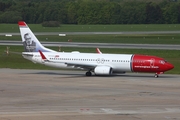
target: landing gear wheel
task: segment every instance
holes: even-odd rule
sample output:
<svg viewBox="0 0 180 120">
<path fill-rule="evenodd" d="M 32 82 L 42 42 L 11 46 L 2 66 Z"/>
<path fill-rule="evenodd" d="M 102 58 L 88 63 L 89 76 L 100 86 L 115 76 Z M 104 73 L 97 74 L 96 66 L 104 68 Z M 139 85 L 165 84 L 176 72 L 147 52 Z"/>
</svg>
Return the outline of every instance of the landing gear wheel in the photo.
<svg viewBox="0 0 180 120">
<path fill-rule="evenodd" d="M 160 76 L 157 74 L 156 73 L 154 77 L 157 78 Z"/>
<path fill-rule="evenodd" d="M 92 74 L 89 70 L 87 73 L 86 71 L 86 76 L 91 76 Z"/>
</svg>

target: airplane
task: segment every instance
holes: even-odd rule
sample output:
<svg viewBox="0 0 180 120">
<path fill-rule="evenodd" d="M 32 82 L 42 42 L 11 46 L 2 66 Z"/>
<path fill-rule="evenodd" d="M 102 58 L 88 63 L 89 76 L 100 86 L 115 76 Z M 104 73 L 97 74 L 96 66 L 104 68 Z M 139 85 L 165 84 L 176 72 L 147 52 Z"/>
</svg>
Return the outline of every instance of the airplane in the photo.
<svg viewBox="0 0 180 120">
<path fill-rule="evenodd" d="M 24 47 L 25 51 L 21 53 L 23 57 L 35 63 L 37 63 L 52 67 L 60 68 L 64 68 L 77 69 L 84 70 L 88 71 L 84 74 L 87 76 L 91 76 L 93 72 L 95 75 L 104 76 L 110 76 L 117 73 L 134 72 L 142 72 L 155 73 L 154 77 L 158 78 L 160 73 L 161 74 L 174 68 L 172 64 L 168 62 L 164 59 L 156 56 L 145 55 L 135 54 L 109 54 L 101 53 L 101 52 L 98 47 L 97 49 L 97 53 L 91 53 L 69 52 L 58 52 L 45 47 L 42 45 L 24 21 L 19 21 L 18 23 L 22 40 Z"/>
</svg>

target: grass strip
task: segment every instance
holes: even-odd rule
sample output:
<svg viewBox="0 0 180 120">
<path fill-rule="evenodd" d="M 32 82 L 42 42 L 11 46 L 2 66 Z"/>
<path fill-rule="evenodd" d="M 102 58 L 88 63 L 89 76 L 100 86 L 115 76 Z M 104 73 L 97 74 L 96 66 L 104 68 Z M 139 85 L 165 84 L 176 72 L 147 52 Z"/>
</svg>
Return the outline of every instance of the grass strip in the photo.
<svg viewBox="0 0 180 120">
<path fill-rule="evenodd" d="M 119 24 L 115 25 L 71 25 L 63 24 L 59 27 L 42 27 L 42 25 L 40 24 L 28 24 L 28 25 L 32 30 L 34 32 L 106 32 L 104 31 L 109 32 L 128 31 L 179 31 L 180 29 L 180 24 L 131 24 L 123 25 Z M 4 33 L 7 32 L 19 32 L 19 29 L 18 24 L 0 24 L 0 32 Z"/>
</svg>

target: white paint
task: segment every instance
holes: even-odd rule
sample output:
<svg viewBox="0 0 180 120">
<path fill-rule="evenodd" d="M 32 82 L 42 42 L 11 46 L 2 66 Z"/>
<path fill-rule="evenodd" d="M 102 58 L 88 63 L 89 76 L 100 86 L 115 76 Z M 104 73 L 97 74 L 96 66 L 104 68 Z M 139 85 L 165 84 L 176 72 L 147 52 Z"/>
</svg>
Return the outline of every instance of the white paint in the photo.
<svg viewBox="0 0 180 120">
<path fill-rule="evenodd" d="M 4 36 L 10 37 L 13 35 L 11 34 L 7 34 Z"/>
<path fill-rule="evenodd" d="M 59 36 L 66 36 L 66 34 L 59 34 Z"/>
</svg>

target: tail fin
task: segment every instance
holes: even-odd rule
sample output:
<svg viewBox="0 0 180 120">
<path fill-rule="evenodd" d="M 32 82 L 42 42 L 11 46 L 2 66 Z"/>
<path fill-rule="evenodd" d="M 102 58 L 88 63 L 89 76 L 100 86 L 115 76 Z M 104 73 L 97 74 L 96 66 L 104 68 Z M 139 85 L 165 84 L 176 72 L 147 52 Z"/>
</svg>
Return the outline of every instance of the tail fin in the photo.
<svg viewBox="0 0 180 120">
<path fill-rule="evenodd" d="M 43 52 L 56 52 L 56 51 L 46 48 L 42 45 L 30 29 L 24 21 L 19 21 L 18 23 L 19 27 L 22 40 L 24 46 L 25 52 L 39 52 L 39 50 Z"/>
</svg>

